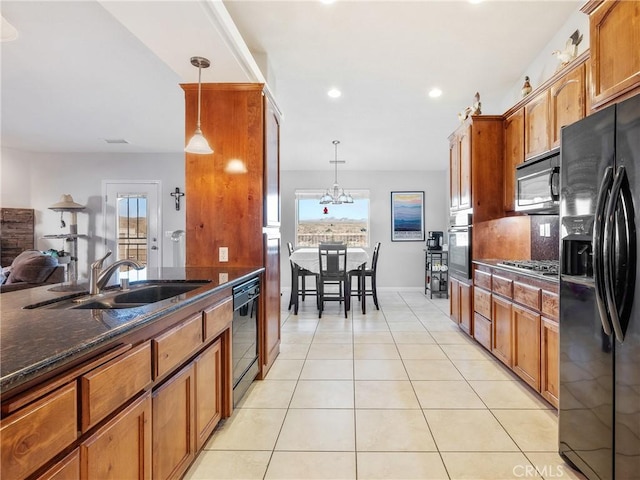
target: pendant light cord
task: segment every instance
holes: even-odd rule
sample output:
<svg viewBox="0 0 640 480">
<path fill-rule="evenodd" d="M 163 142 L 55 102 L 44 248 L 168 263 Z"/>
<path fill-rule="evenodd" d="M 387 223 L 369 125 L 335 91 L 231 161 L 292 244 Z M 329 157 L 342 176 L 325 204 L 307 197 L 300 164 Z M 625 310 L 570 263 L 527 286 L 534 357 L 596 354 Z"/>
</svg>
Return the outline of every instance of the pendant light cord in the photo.
<svg viewBox="0 0 640 480">
<path fill-rule="evenodd" d="M 202 68 L 199 64 L 198 71 L 199 69 L 198 86 L 198 107 L 197 122 L 196 129 L 199 133 L 201 130 L 201 123 L 200 119 L 201 111 L 201 72 Z"/>
</svg>

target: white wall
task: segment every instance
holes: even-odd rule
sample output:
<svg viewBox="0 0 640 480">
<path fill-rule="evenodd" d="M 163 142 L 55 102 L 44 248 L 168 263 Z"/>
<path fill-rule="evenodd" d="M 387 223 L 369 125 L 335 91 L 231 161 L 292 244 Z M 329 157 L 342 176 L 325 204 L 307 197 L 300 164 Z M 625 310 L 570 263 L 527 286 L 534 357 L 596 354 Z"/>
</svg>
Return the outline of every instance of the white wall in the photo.
<svg viewBox="0 0 640 480">
<path fill-rule="evenodd" d="M 524 77 L 529 76 L 533 88 L 535 89 L 551 77 L 556 71 L 560 63 L 556 56 L 551 54 L 555 50 L 560 50 L 564 49 L 565 43 L 577 28 L 584 37 L 578 47 L 577 56 L 589 49 L 589 16 L 579 11 L 584 2 L 576 2 L 576 10 L 568 19 L 563 26 L 525 70 L 519 79 L 505 96 L 502 103 L 500 112 L 504 112 L 508 110 L 521 99 L 521 89 L 524 82 Z M 526 41 L 526 39 L 520 39 L 517 41 Z"/>
<path fill-rule="evenodd" d="M 428 231 L 437 230 L 445 232 L 448 222 L 448 192 L 447 171 L 380 171 L 364 172 L 346 171 L 339 173 L 339 184 L 348 189 L 368 189 L 370 193 L 370 254 L 374 243 L 380 240 L 381 244 L 377 276 L 378 288 L 424 288 L 424 254 L 425 242 L 391 242 L 391 191 L 425 191 L 425 236 Z M 326 189 L 333 181 L 332 172 L 328 171 L 281 171 L 282 219 L 281 233 L 283 246 L 281 260 L 281 284 L 284 290 L 290 287 L 291 277 L 290 266 L 285 245 L 289 241 L 294 243 L 295 233 L 295 189 Z"/>
<path fill-rule="evenodd" d="M 38 250 L 53 248 L 59 250 L 65 248 L 64 240 L 50 240 L 41 238 L 47 234 L 68 233 L 70 214 L 65 213 L 66 229 L 60 229 L 60 214 L 49 210 L 48 206 L 57 202 L 62 194 L 71 194 L 75 202 L 86 205 L 86 209 L 78 214 L 78 233 L 88 235 L 88 239 L 79 239 L 78 244 L 78 276 L 86 278 L 88 264 L 103 253 L 103 238 L 104 234 L 102 210 L 102 180 L 159 180 L 161 184 L 161 205 L 162 219 L 161 232 L 185 229 L 185 215 L 184 207 L 186 196 L 182 198 L 182 208 L 176 212 L 174 198 L 169 195 L 177 187 L 184 191 L 184 156 L 180 154 L 106 154 L 32 153 L 3 149 L 1 164 L 2 180 L 1 207 L 30 208 L 35 209 L 35 245 Z M 173 248 L 172 242 L 163 236 L 163 266 L 172 266 Z"/>
</svg>

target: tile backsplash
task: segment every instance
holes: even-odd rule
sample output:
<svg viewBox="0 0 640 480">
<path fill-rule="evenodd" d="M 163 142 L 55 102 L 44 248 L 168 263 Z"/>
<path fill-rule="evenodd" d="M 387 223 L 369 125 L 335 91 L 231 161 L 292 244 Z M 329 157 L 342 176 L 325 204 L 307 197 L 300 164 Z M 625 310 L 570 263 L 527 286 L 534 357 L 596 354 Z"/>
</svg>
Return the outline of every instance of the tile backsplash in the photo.
<svg viewBox="0 0 640 480">
<path fill-rule="evenodd" d="M 531 227 L 530 231 L 531 239 L 531 260 L 540 260 L 559 259 L 559 215 L 530 215 Z"/>
</svg>

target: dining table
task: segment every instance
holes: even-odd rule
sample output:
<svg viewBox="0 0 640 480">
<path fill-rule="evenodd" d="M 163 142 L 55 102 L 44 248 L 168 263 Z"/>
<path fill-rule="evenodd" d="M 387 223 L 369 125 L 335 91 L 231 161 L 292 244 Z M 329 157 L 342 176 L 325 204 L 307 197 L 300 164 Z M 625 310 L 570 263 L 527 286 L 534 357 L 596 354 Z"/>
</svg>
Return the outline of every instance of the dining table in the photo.
<svg viewBox="0 0 640 480">
<path fill-rule="evenodd" d="M 292 278 L 292 291 L 295 292 L 294 299 L 296 310 L 299 301 L 297 292 L 298 274 L 298 269 L 306 269 L 313 273 L 320 274 L 319 251 L 318 247 L 300 247 L 292 252 L 290 259 L 294 266 L 294 272 Z M 361 285 L 364 285 L 366 264 L 369 260 L 369 255 L 366 250 L 360 247 L 347 247 L 347 271 L 359 269 L 361 273 Z M 366 315 L 366 308 L 365 295 L 361 295 L 362 313 Z"/>
</svg>

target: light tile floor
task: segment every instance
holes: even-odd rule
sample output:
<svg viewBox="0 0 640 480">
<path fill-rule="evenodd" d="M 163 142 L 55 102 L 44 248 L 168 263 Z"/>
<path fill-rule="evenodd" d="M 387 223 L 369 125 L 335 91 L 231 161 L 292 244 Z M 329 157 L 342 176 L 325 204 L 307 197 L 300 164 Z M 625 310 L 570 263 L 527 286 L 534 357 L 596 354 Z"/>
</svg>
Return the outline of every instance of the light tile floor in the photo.
<svg viewBox="0 0 640 480">
<path fill-rule="evenodd" d="M 584 479 L 557 456 L 557 412 L 478 344 L 461 332 L 448 317 L 448 299 L 429 299 L 418 291 L 379 292 L 381 311 L 376 311 L 369 299 L 367 315 L 354 310 L 346 320 L 336 304 L 329 304 L 319 320 L 313 297 L 301 304 L 298 316 L 287 311 L 288 298 L 283 297 L 281 353 L 264 381 L 255 381 L 231 417 L 222 422 L 188 472 L 185 479 L 333 479 L 490 479 Z"/>
</svg>

